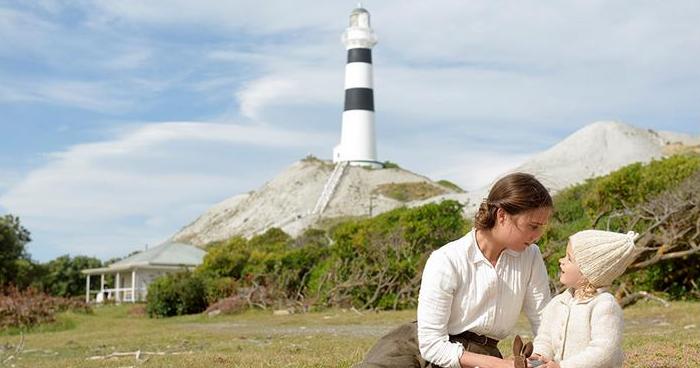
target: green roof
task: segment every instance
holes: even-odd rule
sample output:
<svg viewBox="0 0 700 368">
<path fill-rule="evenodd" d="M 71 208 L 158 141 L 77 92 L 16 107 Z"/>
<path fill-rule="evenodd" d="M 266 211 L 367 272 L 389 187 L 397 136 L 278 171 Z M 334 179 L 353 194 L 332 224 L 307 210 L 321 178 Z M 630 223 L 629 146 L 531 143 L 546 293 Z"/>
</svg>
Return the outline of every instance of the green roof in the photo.
<svg viewBox="0 0 700 368">
<path fill-rule="evenodd" d="M 165 243 L 160 245 L 136 254 L 114 263 L 108 266 L 108 268 L 123 268 L 131 266 L 155 265 L 164 266 L 195 266 L 200 265 L 206 252 L 199 248 L 191 245 L 180 243 Z"/>
</svg>

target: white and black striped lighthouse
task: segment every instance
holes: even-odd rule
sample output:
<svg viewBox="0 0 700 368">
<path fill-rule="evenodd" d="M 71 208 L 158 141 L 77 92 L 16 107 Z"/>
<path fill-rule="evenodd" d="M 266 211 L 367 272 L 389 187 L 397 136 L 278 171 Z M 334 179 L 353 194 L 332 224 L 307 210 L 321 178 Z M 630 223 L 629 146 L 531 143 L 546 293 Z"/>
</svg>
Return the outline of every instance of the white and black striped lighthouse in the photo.
<svg viewBox="0 0 700 368">
<path fill-rule="evenodd" d="M 347 50 L 347 62 L 345 70 L 345 97 L 340 144 L 334 148 L 333 157 L 334 162 L 348 162 L 352 165 L 359 165 L 377 167 L 383 167 L 377 158 L 374 116 L 374 106 L 372 60 L 372 47 L 378 42 L 370 23 L 370 14 L 366 9 L 359 7 L 352 11 L 349 26 L 342 35 L 342 41 Z"/>
</svg>

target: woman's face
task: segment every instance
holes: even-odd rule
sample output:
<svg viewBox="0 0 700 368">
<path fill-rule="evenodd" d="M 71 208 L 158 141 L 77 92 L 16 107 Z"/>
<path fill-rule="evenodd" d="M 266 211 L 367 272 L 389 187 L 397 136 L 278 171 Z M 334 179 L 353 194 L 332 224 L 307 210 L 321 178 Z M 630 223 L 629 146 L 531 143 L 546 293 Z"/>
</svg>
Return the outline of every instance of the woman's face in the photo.
<svg viewBox="0 0 700 368">
<path fill-rule="evenodd" d="M 562 258 L 560 258 L 559 263 L 561 272 L 560 273 L 560 282 L 564 285 L 568 287 L 577 287 L 584 281 L 584 277 L 574 259 L 572 253 L 572 248 L 570 243 L 568 243 L 566 251 L 566 255 Z"/>
<path fill-rule="evenodd" d="M 495 234 L 507 248 L 515 251 L 522 252 L 529 246 L 537 241 L 542 235 L 549 220 L 551 213 L 551 208 L 539 208 L 515 215 L 511 215 L 500 209 L 498 210 L 497 221 L 495 228 Z"/>
</svg>

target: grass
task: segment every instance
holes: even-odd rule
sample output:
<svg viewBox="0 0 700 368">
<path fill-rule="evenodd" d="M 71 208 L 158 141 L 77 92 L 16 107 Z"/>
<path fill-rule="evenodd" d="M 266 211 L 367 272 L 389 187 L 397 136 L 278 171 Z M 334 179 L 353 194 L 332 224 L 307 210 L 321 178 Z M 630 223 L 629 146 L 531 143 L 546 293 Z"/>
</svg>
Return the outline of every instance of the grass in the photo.
<svg viewBox="0 0 700 368">
<path fill-rule="evenodd" d="M 422 200 L 446 193 L 446 191 L 442 188 L 426 182 L 408 182 L 406 183 L 387 183 L 379 185 L 375 190 L 379 194 L 402 202 L 406 202 L 416 200 Z"/>
<path fill-rule="evenodd" d="M 276 316 L 268 311 L 250 311 L 240 315 L 209 317 L 201 315 L 161 319 L 150 319 L 130 312 L 132 305 L 98 307 L 92 315 L 65 313 L 60 316 L 61 327 L 30 332 L 24 335 L 24 346 L 22 354 L 15 354 L 15 348 L 21 337 L 17 335 L 0 335 L 0 364 L 7 359 L 17 367 L 205 367 L 348 367 L 357 362 L 379 337 L 395 326 L 415 319 L 415 310 L 392 312 L 366 312 L 361 315 L 352 311 L 338 310 L 281 316 Z M 626 326 L 623 347 L 627 356 L 626 367 L 683 367 L 700 366 L 700 303 L 674 302 L 667 308 L 652 303 L 640 303 L 625 310 Z M 90 356 L 107 355 L 114 352 L 131 352 L 136 350 L 168 353 L 179 352 L 183 354 L 141 357 L 138 361 L 132 356 L 98 360 L 87 360 Z M 521 319 L 514 332 L 524 335 L 530 335 L 525 319 Z M 498 346 L 507 356 L 510 349 L 510 341 L 504 341 Z"/>
</svg>

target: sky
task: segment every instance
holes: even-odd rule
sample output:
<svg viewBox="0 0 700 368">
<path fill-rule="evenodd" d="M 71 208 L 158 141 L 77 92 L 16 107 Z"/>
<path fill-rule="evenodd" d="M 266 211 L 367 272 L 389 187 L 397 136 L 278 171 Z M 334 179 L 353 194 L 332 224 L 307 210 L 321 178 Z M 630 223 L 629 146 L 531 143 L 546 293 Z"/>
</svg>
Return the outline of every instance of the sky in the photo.
<svg viewBox="0 0 700 368">
<path fill-rule="evenodd" d="M 26 248 L 33 259 L 44 262 L 64 254 L 93 256 L 104 260 L 163 242 L 216 203 L 237 194 L 257 189 L 286 167 L 309 154 L 328 159 L 339 140 L 344 91 L 343 83 L 346 52 L 340 40 L 355 1 L 230 1 L 208 0 L 0 1 L 0 213 L 18 216 L 33 238 Z M 643 128 L 700 134 L 700 26 L 700 1 L 443 1 L 364 1 L 379 41 L 373 52 L 378 157 L 436 180 L 447 179 L 467 189 L 478 188 L 584 126 L 599 120 L 617 120 Z"/>
</svg>

